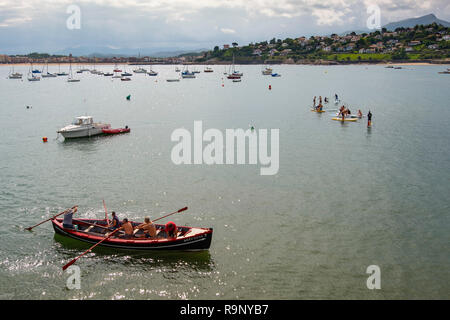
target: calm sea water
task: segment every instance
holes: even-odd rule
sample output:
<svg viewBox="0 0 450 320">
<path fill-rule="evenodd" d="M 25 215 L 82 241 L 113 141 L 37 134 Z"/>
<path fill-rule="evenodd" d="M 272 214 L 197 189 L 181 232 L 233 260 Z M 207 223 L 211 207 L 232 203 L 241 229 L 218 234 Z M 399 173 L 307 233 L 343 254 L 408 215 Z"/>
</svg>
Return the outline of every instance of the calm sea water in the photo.
<svg viewBox="0 0 450 320">
<path fill-rule="evenodd" d="M 238 66 L 244 74 L 241 84 L 223 78 L 224 66 L 214 66 L 214 73 L 201 73 L 194 79 L 184 79 L 177 83 L 169 83 L 164 80 L 176 76 L 173 66 L 153 66 L 160 74 L 156 78 L 138 74 L 129 82 L 84 73 L 79 83 L 68 83 L 61 78 L 26 81 L 27 66 L 14 68 L 25 74 L 24 81 L 6 79 L 11 68 L 3 66 L 0 70 L 0 243 L 0 299 L 325 299 L 448 298 L 450 290 L 449 258 L 450 166 L 450 75 L 437 74 L 444 66 L 407 66 L 400 70 L 387 69 L 381 66 L 273 66 L 280 78 L 261 76 L 261 66 Z M 24 229 L 78 203 L 80 217 L 104 218 L 103 198 L 109 211 L 115 210 L 121 218 L 140 220 L 148 214 L 154 219 L 188 205 L 189 211 L 170 217 L 176 224 L 215 228 L 210 251 L 148 254 L 96 250 L 76 262 L 81 269 L 81 290 L 66 289 L 67 274 L 60 268 L 86 249 L 86 245 L 56 237 L 49 222 L 29 232 Z M 280 170 L 275 176 L 260 176 L 260 165 L 173 165 L 170 155 L 175 144 L 169 137 L 175 129 L 183 127 L 192 132 L 194 120 L 202 120 L 204 128 L 230 129 L 235 128 L 280 129 Z M 130 126 L 131 134 L 66 142 L 55 140 L 57 129 L 71 122 L 74 117 L 87 114 L 114 127 Z M 369 107 L 373 114 L 373 128 L 367 129 L 365 120 L 344 124 L 331 120 L 333 112 L 318 114 L 310 112 L 313 95 L 333 98 L 336 92 L 354 113 L 360 108 L 366 115 Z M 368 290 L 366 268 L 377 264 L 381 271 L 381 290 Z M 96 68 L 112 71 L 113 65 Z M 42 143 L 42 136 L 50 138 L 48 143 Z M 58 68 L 50 66 L 50 73 Z"/>
</svg>

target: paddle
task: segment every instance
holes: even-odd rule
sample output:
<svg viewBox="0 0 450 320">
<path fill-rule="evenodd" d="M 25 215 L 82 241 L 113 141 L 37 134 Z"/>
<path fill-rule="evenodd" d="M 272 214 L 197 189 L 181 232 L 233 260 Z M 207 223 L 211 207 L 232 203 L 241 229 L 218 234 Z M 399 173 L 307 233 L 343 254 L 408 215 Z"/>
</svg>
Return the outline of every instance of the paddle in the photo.
<svg viewBox="0 0 450 320">
<path fill-rule="evenodd" d="M 185 208 L 180 209 L 177 211 L 164 216 L 156 219 L 152 221 L 154 222 L 169 216 L 175 214 L 175 213 L 179 213 L 188 209 L 188 207 L 183 207 Z"/>
<path fill-rule="evenodd" d="M 104 199 L 103 200 L 103 204 L 105 211 L 105 220 L 106 220 L 108 227 L 109 225 L 108 215 L 107 211 L 106 206 Z"/>
<path fill-rule="evenodd" d="M 80 255 L 74 259 L 70 261 L 70 262 L 63 266 L 63 271 L 66 269 L 84 255 L 89 252 L 93 249 L 98 245 L 104 241 L 108 239 L 115 233 L 120 229 L 116 229 L 110 234 L 106 237 L 97 243 Z"/>
<path fill-rule="evenodd" d="M 118 229 L 115 230 L 103 239 L 101 240 L 83 253 L 74 259 L 70 261 L 70 262 L 63 266 L 63 271 L 69 267 L 71 265 L 77 260 L 87 253 L 91 251 L 93 249 L 98 245 L 109 238 L 118 231 L 120 230 Z M 188 207 L 183 207 L 185 208 L 179 209 L 179 210 L 154 220 L 152 221 L 154 222 L 174 214 L 179 213 L 188 209 Z"/>
<path fill-rule="evenodd" d="M 43 221 L 31 227 L 26 228 L 26 230 L 30 231 L 35 227 L 40 225 L 57 217 L 65 213 L 69 210 L 73 209 L 78 206 L 75 206 L 69 209 L 66 209 L 66 210 L 54 216 L 53 217 Z"/>
</svg>

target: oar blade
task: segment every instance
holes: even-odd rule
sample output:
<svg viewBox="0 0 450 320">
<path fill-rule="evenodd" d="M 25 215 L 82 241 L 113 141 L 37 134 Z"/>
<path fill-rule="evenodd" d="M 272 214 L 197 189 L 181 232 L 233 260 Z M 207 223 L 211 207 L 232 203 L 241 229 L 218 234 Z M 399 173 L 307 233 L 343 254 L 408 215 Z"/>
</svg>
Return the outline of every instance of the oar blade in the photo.
<svg viewBox="0 0 450 320">
<path fill-rule="evenodd" d="M 183 207 L 185 208 L 180 209 L 177 211 L 178 213 L 184 211 L 188 209 L 188 207 Z"/>
<path fill-rule="evenodd" d="M 72 260 L 68 263 L 62 267 L 63 271 L 65 270 L 74 263 L 76 263 L 74 262 L 78 259 L 74 259 Z"/>
</svg>

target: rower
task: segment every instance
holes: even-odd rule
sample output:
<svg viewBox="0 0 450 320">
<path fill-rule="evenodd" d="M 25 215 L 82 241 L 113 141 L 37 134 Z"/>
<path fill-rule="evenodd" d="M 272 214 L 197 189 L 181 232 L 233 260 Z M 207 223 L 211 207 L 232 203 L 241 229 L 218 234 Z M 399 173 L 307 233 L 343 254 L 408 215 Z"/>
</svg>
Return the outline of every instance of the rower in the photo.
<svg viewBox="0 0 450 320">
<path fill-rule="evenodd" d="M 151 238 L 157 237 L 156 236 L 156 228 L 153 223 L 150 219 L 149 217 L 145 217 L 144 221 L 145 222 L 137 226 L 134 232 L 136 234 L 137 231 L 142 230 L 143 230 L 144 234 L 144 235 L 140 237 Z"/>
<path fill-rule="evenodd" d="M 116 215 L 115 211 L 112 211 L 112 220 L 111 225 L 109 225 L 110 229 L 111 227 L 113 231 L 114 230 L 120 227 L 120 222 L 117 216 Z"/>
<path fill-rule="evenodd" d="M 77 212 L 78 206 L 75 206 L 67 211 L 64 215 L 63 223 L 63 227 L 66 228 L 73 229 L 72 219 L 73 215 L 73 214 Z"/>
<path fill-rule="evenodd" d="M 165 230 L 168 238 L 176 238 L 177 236 L 178 231 L 177 227 L 175 223 L 171 221 L 169 221 L 165 226 Z"/>
<path fill-rule="evenodd" d="M 120 236 L 125 239 L 131 239 L 134 235 L 133 231 L 134 229 L 132 225 L 128 220 L 127 218 L 124 218 L 122 224 L 122 226 L 117 230 L 123 230 L 125 231 L 125 235 Z"/>
</svg>

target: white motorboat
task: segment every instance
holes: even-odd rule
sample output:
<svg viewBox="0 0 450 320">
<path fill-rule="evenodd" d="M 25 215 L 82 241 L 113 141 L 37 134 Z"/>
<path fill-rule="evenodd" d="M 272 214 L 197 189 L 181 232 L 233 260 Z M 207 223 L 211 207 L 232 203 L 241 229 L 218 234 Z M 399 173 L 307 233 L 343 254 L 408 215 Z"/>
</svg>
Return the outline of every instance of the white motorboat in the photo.
<svg viewBox="0 0 450 320">
<path fill-rule="evenodd" d="M 64 127 L 57 131 L 57 133 L 62 135 L 65 139 L 78 138 L 89 137 L 101 134 L 103 133 L 102 129 L 110 129 L 112 125 L 103 123 L 94 123 L 92 116 L 80 116 L 75 118 L 72 124 Z"/>
<path fill-rule="evenodd" d="M 147 70 L 143 68 L 139 68 L 132 71 L 135 73 L 147 73 Z"/>
<path fill-rule="evenodd" d="M 272 70 L 273 72 L 272 68 L 270 68 L 266 67 L 265 70 L 262 71 L 262 75 L 272 75 Z"/>
</svg>

